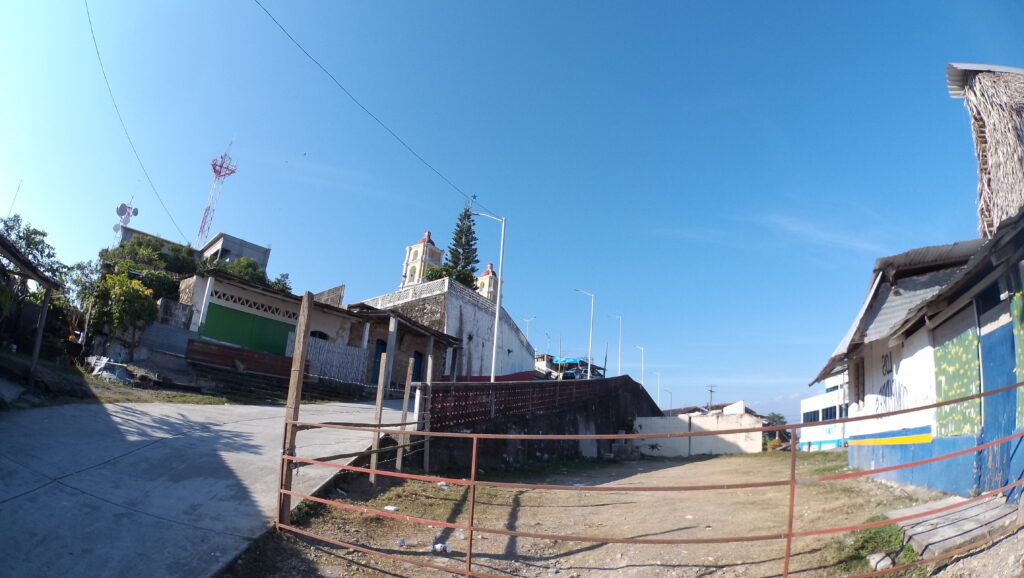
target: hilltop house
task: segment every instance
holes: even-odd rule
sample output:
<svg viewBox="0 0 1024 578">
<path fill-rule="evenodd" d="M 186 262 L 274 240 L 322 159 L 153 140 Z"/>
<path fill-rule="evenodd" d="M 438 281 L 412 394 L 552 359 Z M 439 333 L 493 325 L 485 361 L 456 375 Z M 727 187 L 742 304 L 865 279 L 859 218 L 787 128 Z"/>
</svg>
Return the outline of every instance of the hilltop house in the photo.
<svg viewBox="0 0 1024 578">
<path fill-rule="evenodd" d="M 846 371 L 824 379 L 825 392 L 800 400 L 801 424 L 822 424 L 800 428 L 799 433 L 799 448 L 804 451 L 815 451 L 835 449 L 846 447 L 846 424 L 833 422 L 848 417 L 848 380 Z"/>
</svg>

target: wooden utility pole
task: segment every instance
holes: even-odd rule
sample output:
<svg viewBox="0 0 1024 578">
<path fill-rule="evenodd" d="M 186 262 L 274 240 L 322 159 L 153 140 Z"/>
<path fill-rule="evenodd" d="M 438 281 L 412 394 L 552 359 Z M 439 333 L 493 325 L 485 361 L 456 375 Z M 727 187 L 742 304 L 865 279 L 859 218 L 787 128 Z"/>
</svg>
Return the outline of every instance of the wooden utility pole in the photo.
<svg viewBox="0 0 1024 578">
<path fill-rule="evenodd" d="M 305 365 L 309 321 L 313 300 L 313 293 L 306 291 L 303 296 L 296 328 L 296 335 L 293 351 L 286 410 L 280 474 L 280 489 L 290 491 L 292 487 L 293 462 L 284 458 L 295 455 L 297 426 L 293 422 L 298 421 L 301 399 Z M 291 496 L 279 491 L 279 499 L 278 524 L 290 524 Z"/>
<path fill-rule="evenodd" d="M 382 421 L 382 408 L 386 375 L 385 369 L 389 363 L 390 352 L 385 351 L 381 355 L 380 368 L 376 398 L 373 424 L 379 428 Z M 380 431 L 374 431 L 371 439 L 370 470 L 376 470 L 378 465 L 378 453 L 380 442 Z M 372 471 L 369 475 L 369 482 L 374 485 L 376 481 L 376 474 Z"/>
</svg>

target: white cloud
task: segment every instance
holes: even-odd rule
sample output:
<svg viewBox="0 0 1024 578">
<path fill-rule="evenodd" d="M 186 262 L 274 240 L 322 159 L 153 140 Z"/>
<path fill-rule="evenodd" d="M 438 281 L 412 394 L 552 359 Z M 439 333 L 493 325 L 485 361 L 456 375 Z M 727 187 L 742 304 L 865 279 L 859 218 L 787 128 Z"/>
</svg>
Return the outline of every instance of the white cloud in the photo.
<svg viewBox="0 0 1024 578">
<path fill-rule="evenodd" d="M 868 253 L 875 255 L 886 254 L 886 249 L 882 244 L 864 238 L 862 233 L 853 233 L 836 228 L 829 228 L 790 215 L 770 214 L 762 217 L 763 222 L 769 226 L 788 234 L 799 238 L 809 243 Z"/>
</svg>

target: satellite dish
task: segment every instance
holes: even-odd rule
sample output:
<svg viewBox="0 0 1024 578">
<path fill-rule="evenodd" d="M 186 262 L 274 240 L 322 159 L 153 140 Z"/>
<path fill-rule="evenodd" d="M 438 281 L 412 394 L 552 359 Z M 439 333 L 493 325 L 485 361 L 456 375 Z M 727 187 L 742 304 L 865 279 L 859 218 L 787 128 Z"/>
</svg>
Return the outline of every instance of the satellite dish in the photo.
<svg viewBox="0 0 1024 578">
<path fill-rule="evenodd" d="M 115 233 L 119 233 L 121 228 L 121 226 L 120 224 L 116 224 L 113 226 L 113 230 Z"/>
<path fill-rule="evenodd" d="M 127 214 L 129 206 L 124 203 L 119 204 L 116 209 L 116 213 L 119 217 L 123 217 Z"/>
</svg>

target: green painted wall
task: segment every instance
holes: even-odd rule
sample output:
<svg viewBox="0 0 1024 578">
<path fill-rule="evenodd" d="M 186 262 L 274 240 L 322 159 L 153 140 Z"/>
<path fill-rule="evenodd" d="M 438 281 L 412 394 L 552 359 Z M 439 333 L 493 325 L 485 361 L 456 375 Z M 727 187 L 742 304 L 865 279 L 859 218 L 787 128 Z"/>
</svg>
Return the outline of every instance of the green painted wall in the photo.
<svg viewBox="0 0 1024 578">
<path fill-rule="evenodd" d="M 1012 297 L 1010 305 L 1011 309 L 1016 360 L 1016 380 L 1020 382 L 1024 381 L 1024 300 L 1021 293 L 1015 293 Z M 1024 388 L 1018 388 L 1016 395 L 1017 402 L 1016 413 L 1016 428 L 1024 428 Z"/>
<path fill-rule="evenodd" d="M 977 327 L 971 327 L 942 344 L 936 346 L 934 352 L 936 382 L 936 401 L 940 402 L 977 393 L 980 389 L 980 362 L 978 350 L 979 345 Z M 980 399 L 936 408 L 936 437 L 951 437 L 965 435 L 976 435 L 980 434 L 981 416 L 981 408 Z"/>
<path fill-rule="evenodd" d="M 294 325 L 262 317 L 211 303 L 208 307 L 205 321 L 200 327 L 198 332 L 200 336 L 274 354 L 285 355 L 288 337 L 295 329 Z"/>
</svg>

